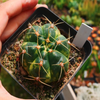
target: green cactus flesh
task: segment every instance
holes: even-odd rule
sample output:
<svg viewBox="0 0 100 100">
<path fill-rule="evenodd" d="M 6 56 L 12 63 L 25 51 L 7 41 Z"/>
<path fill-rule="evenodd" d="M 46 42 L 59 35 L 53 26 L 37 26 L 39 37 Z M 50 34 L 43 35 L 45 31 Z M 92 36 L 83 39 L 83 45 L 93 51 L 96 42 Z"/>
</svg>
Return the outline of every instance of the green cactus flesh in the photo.
<svg viewBox="0 0 100 100">
<path fill-rule="evenodd" d="M 69 59 L 70 49 L 70 44 L 69 46 L 68 41 L 62 34 L 61 36 L 59 29 L 53 24 L 49 24 L 49 23 L 41 26 L 31 25 L 31 29 L 30 27 L 26 32 L 26 33 L 23 44 L 21 45 L 20 54 L 20 62 L 25 69 L 28 73 L 33 79 L 37 77 L 39 77 L 40 80 L 45 83 L 49 83 L 53 82 L 58 81 L 62 78 L 64 77 L 67 72 L 69 64 L 68 59 Z"/>
</svg>

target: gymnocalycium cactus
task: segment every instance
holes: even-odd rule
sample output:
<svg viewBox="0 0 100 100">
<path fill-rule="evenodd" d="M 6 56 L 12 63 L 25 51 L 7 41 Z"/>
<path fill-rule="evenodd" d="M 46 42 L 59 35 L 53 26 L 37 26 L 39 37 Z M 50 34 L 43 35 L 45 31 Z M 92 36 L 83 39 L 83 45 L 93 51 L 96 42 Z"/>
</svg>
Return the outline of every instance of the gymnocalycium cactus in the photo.
<svg viewBox="0 0 100 100">
<path fill-rule="evenodd" d="M 40 26 L 29 24 L 29 26 L 26 30 L 26 32 L 24 40 L 22 46 L 21 44 L 20 55 L 20 61 L 22 65 L 28 73 L 29 77 L 25 79 L 40 81 L 38 82 L 40 82 L 45 85 L 50 86 L 49 83 L 53 82 L 58 81 L 66 75 L 68 69 L 69 63 L 70 47 L 68 39 L 66 39 L 62 34 L 61 36 L 59 29 L 56 27 L 57 26 L 49 21 L 49 23 Z M 46 19 L 48 20 L 47 17 Z"/>
</svg>

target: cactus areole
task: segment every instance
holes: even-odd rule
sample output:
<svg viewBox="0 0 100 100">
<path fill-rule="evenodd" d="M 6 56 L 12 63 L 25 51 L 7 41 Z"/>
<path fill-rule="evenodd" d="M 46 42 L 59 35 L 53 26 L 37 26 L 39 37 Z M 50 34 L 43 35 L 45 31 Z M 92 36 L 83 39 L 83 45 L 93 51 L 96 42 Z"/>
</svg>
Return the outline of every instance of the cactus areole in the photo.
<svg viewBox="0 0 100 100">
<path fill-rule="evenodd" d="M 53 24 L 49 23 L 39 26 L 33 25 L 30 24 L 26 32 L 24 40 L 22 46 L 21 44 L 20 55 L 20 62 L 21 64 L 27 72 L 30 77 L 34 80 L 41 81 L 43 83 L 50 84 L 48 83 L 59 81 L 66 75 L 68 69 L 69 63 L 70 48 L 70 45 L 68 43 L 68 39 L 67 39 L 62 35 L 60 33 L 59 29 L 52 23 Z"/>
</svg>

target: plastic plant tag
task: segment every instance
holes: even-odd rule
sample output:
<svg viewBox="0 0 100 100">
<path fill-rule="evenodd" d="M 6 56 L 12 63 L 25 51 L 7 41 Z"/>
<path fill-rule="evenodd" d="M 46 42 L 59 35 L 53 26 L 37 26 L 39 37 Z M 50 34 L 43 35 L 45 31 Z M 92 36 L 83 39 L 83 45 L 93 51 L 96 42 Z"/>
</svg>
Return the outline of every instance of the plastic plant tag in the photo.
<svg viewBox="0 0 100 100">
<path fill-rule="evenodd" d="M 72 43 L 76 46 L 80 48 L 82 48 L 87 39 L 90 34 L 92 30 L 92 28 L 87 25 L 83 23 L 82 23 L 79 30 L 78 31 Z"/>
</svg>

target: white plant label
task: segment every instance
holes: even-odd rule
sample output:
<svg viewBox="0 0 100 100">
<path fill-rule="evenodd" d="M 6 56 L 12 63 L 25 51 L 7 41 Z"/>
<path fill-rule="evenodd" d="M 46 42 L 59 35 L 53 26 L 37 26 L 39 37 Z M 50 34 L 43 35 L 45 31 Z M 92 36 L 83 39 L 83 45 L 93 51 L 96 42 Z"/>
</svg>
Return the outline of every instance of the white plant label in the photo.
<svg viewBox="0 0 100 100">
<path fill-rule="evenodd" d="M 79 30 L 78 31 L 72 43 L 76 46 L 80 48 L 82 48 L 88 37 L 91 33 L 93 29 L 89 26 L 83 23 L 82 23 Z"/>
</svg>

